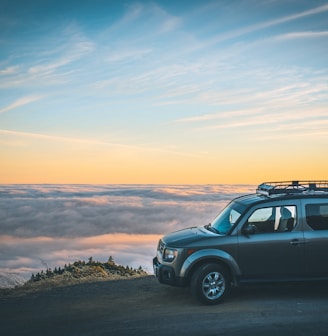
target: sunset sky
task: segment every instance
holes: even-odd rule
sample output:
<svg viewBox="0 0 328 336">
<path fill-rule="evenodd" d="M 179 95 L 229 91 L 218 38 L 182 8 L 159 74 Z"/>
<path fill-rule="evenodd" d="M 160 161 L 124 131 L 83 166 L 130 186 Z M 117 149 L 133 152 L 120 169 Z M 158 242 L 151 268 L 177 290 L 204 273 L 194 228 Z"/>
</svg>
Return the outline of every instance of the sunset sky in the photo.
<svg viewBox="0 0 328 336">
<path fill-rule="evenodd" d="M 310 179 L 327 179 L 328 161 L 328 2 L 301 0 L 188 1 L 32 0 L 1 0 L 0 5 L 0 183 L 156 183 L 160 184 L 175 183 L 258 183 L 269 180 Z"/>
</svg>

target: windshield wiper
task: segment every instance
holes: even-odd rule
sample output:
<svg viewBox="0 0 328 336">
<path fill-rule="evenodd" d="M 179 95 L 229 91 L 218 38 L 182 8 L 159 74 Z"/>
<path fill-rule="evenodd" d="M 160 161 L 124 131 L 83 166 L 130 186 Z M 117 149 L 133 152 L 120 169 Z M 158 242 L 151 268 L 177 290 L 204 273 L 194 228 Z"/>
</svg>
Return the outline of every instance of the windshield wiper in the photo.
<svg viewBox="0 0 328 336">
<path fill-rule="evenodd" d="M 205 224 L 205 228 L 210 231 L 217 234 L 220 234 L 220 232 L 215 228 L 211 226 L 211 223 L 210 223 L 206 225 Z"/>
</svg>

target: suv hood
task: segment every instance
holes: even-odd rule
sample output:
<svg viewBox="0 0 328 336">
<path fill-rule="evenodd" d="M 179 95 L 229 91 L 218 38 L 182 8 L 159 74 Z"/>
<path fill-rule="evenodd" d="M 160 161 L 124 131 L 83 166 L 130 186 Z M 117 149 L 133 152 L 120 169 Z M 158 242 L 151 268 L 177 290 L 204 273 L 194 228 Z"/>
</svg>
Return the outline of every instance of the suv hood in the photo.
<svg viewBox="0 0 328 336">
<path fill-rule="evenodd" d="M 191 227 L 193 228 L 189 228 L 177 231 L 169 234 L 163 237 L 162 240 L 165 244 L 171 247 L 182 247 L 190 244 L 197 241 L 198 242 L 209 237 L 210 236 L 216 236 L 218 235 L 202 227 Z"/>
</svg>

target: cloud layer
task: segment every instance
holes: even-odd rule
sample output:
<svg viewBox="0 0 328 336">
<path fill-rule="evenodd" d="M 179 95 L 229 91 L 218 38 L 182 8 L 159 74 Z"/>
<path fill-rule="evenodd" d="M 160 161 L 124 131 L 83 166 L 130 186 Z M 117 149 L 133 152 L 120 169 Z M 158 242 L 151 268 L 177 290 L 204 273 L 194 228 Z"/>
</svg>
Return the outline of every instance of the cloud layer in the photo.
<svg viewBox="0 0 328 336">
<path fill-rule="evenodd" d="M 119 263 L 135 267 L 141 266 L 151 272 L 151 262 L 158 240 L 163 234 L 186 227 L 207 224 L 229 200 L 242 193 L 251 192 L 254 188 L 248 185 L 192 185 L 45 185 L 2 185 L 0 191 L 0 271 L 12 271 L 28 275 L 42 268 L 59 266 L 77 259 L 86 259 L 91 256 L 95 259 L 105 261 L 111 255 Z"/>
</svg>

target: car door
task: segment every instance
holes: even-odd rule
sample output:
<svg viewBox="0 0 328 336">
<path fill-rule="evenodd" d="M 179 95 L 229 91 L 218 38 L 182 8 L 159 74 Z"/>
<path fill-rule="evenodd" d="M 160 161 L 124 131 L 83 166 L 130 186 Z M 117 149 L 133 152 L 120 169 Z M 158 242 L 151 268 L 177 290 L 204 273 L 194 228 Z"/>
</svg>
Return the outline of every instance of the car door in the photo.
<svg viewBox="0 0 328 336">
<path fill-rule="evenodd" d="M 242 272 L 241 280 L 278 280 L 298 278 L 304 274 L 304 238 L 303 233 L 299 226 L 298 214 L 299 202 L 296 201 L 292 202 L 287 202 L 276 205 L 258 206 L 251 210 L 241 226 L 238 236 L 238 263 Z M 290 219 L 283 217 L 289 212 Z"/>
<path fill-rule="evenodd" d="M 304 200 L 302 209 L 305 213 L 304 220 L 304 237 L 306 242 L 305 247 L 305 263 L 307 276 L 311 278 L 322 277 L 328 277 L 328 266 L 327 262 L 328 258 L 328 201 L 324 199 L 313 199 L 309 200 Z"/>
</svg>

